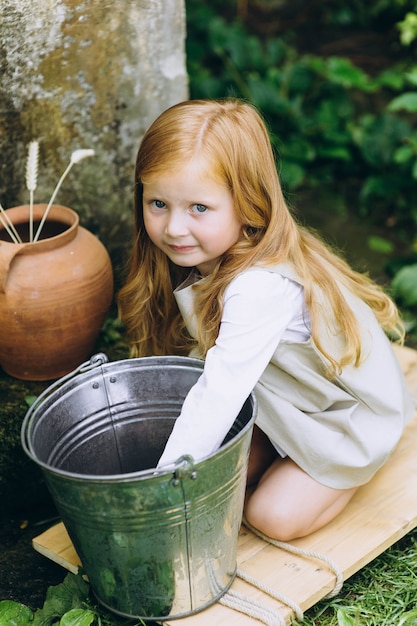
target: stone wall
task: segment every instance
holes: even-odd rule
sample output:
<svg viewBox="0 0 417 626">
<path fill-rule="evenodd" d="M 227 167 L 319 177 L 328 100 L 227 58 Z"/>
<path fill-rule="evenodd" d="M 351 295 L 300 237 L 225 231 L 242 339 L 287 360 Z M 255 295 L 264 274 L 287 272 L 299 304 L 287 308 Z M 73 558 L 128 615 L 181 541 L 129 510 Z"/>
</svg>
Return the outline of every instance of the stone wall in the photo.
<svg viewBox="0 0 417 626">
<path fill-rule="evenodd" d="M 96 155 L 74 166 L 56 199 L 56 203 L 70 206 L 79 212 L 82 224 L 94 231 L 111 247 L 131 216 L 134 160 L 138 145 L 143 133 L 156 116 L 167 107 L 189 97 L 185 61 L 185 0 L 0 0 L 0 201 L 5 209 L 29 201 L 24 180 L 28 142 L 37 139 L 40 144 L 40 162 L 35 202 L 47 202 L 73 151 L 79 148 L 93 148 Z"/>
<path fill-rule="evenodd" d="M 0 201 L 4 209 L 30 202 L 26 186 L 26 163 L 28 143 L 36 139 L 40 144 L 40 162 L 35 201 L 47 203 L 75 148 L 94 148 L 95 156 L 84 160 L 73 167 L 56 199 L 57 203 L 69 206 L 78 211 L 82 224 L 100 236 L 112 255 L 113 262 L 127 252 L 131 229 L 134 159 L 141 137 L 154 118 L 167 107 L 188 97 L 188 86 L 185 61 L 185 15 L 184 0 L 0 0 Z M 48 496 L 39 471 L 23 452 L 20 442 L 20 427 L 27 408 L 26 397 L 40 394 L 42 385 L 14 380 L 0 371 L 0 482 L 1 516 L 22 507 L 31 510 Z M 102 346 L 111 359 L 117 358 L 108 346 Z"/>
</svg>

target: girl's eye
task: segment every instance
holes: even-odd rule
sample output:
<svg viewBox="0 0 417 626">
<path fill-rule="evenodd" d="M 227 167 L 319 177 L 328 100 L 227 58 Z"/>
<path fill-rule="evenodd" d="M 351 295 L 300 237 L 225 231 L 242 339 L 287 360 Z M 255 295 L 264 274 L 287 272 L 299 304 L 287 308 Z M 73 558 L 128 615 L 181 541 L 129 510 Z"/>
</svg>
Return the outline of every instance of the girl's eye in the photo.
<svg viewBox="0 0 417 626">
<path fill-rule="evenodd" d="M 194 204 L 192 208 L 193 212 L 200 214 L 205 213 L 208 209 L 205 205 L 199 204 Z"/>
<path fill-rule="evenodd" d="M 159 200 L 153 200 L 151 204 L 153 206 L 158 209 L 166 208 L 164 207 L 166 206 L 164 202 Z"/>
</svg>

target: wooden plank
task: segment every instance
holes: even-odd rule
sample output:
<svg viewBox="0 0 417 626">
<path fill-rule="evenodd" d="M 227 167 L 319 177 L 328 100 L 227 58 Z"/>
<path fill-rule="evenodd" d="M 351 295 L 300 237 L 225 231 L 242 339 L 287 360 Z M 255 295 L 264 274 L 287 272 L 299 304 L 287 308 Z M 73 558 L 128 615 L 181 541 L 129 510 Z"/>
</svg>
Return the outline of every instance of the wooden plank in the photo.
<svg viewBox="0 0 417 626">
<path fill-rule="evenodd" d="M 61 522 L 46 531 L 32 540 L 32 545 L 38 552 L 72 572 L 76 574 L 79 566 L 81 566 L 81 562 L 74 548 L 63 523 Z"/>
<path fill-rule="evenodd" d="M 406 430 L 399 445 L 388 462 L 369 483 L 360 489 L 344 511 L 326 527 L 307 537 L 292 542 L 293 546 L 324 554 L 338 565 L 345 580 L 371 561 L 417 525 L 417 464 L 415 458 L 415 451 L 417 443 L 417 413 Z M 295 555 L 263 541 L 243 526 L 239 535 L 238 558 L 238 568 L 255 579 L 297 602 L 304 611 L 326 596 L 333 589 L 336 578 L 331 569 L 319 559 Z M 75 572 L 80 562 L 62 523 L 32 540 L 37 551 Z M 190 617 L 165 621 L 166 626 L 211 626 L 225 622 L 229 626 L 254 626 L 254 619 L 218 603 Z M 276 611 L 289 623 L 293 614 L 290 608 L 236 577 L 231 589 L 242 593 L 251 600 L 257 600 Z M 397 354 L 411 390 L 417 397 L 417 352 L 406 348 L 396 348 Z"/>
</svg>

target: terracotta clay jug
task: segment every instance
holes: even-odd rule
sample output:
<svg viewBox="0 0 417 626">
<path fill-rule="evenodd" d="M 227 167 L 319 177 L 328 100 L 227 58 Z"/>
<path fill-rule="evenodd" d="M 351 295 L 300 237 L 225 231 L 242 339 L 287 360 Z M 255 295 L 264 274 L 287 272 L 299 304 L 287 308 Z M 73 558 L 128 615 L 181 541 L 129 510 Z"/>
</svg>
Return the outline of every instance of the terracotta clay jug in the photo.
<svg viewBox="0 0 417 626">
<path fill-rule="evenodd" d="M 113 275 L 111 261 L 103 244 L 91 233 L 79 225 L 78 214 L 66 207 L 53 205 L 37 242 L 29 242 L 29 206 L 9 208 L 6 212 L 24 243 L 13 243 L 5 229 L 0 227 L 0 365 L 7 374 L 20 379 L 31 380 L 49 380 L 59 378 L 74 369 L 91 356 L 96 341 L 111 304 L 113 293 Z M 35 233 L 46 208 L 43 204 L 33 206 L 33 217 Z"/>
</svg>

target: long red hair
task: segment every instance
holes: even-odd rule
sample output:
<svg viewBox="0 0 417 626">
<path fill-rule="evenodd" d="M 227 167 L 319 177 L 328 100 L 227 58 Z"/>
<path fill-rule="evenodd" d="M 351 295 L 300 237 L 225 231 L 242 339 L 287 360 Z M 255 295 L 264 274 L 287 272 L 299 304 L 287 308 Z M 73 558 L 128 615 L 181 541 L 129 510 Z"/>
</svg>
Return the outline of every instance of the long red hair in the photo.
<svg viewBox="0 0 417 626">
<path fill-rule="evenodd" d="M 196 100 L 179 103 L 160 115 L 145 134 L 138 151 L 135 175 L 135 239 L 130 258 L 127 279 L 118 296 L 119 314 L 125 325 L 131 342 L 132 356 L 171 354 L 187 354 L 197 343 L 188 335 L 172 292 L 188 276 L 189 268 L 176 267 L 149 239 L 143 224 L 142 184 L 148 175 L 153 177 L 179 167 L 197 155 L 207 160 L 207 174 L 228 187 L 232 195 L 237 215 L 243 226 L 242 237 L 223 257 L 213 273 L 200 285 L 196 285 L 196 312 L 199 326 L 198 349 L 202 357 L 216 340 L 222 315 L 222 298 L 225 288 L 235 276 L 253 265 L 291 264 L 304 287 L 305 301 L 310 313 L 313 339 L 317 347 L 329 361 L 330 369 L 335 372 L 348 363 L 359 364 L 361 359 L 361 342 L 357 320 L 345 300 L 342 286 L 370 305 L 383 329 L 399 338 L 403 339 L 403 329 L 396 307 L 386 293 L 367 276 L 355 271 L 317 236 L 297 223 L 285 202 L 266 125 L 257 110 L 251 105 L 239 100 L 228 99 L 223 101 Z M 336 320 L 345 346 L 344 354 L 338 361 L 324 349 L 319 336 L 319 320 L 323 321 L 323 309 L 316 296 L 319 291 L 328 303 L 329 326 Z"/>
</svg>

